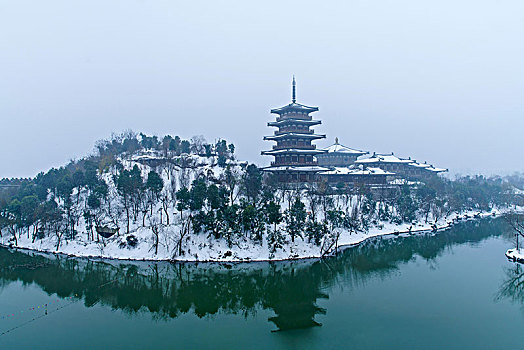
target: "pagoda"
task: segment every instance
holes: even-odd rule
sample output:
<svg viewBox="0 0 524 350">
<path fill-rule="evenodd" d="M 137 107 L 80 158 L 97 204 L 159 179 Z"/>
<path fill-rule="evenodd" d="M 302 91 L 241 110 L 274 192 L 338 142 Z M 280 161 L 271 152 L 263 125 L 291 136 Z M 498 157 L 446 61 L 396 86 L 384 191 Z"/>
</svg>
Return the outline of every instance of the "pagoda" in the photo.
<svg viewBox="0 0 524 350">
<path fill-rule="evenodd" d="M 272 146 L 272 150 L 260 152 L 263 155 L 269 155 L 275 157 L 273 162 L 271 162 L 271 166 L 264 168 L 264 171 L 271 172 L 275 174 L 280 182 L 311 182 L 316 181 L 316 173 L 320 171 L 324 171 L 329 169 L 318 166 L 314 156 L 325 151 L 317 150 L 315 145 L 311 142 L 315 140 L 325 138 L 325 135 L 313 134 L 312 126 L 321 124 L 320 120 L 314 120 L 310 114 L 319 110 L 318 107 L 311 107 L 300 104 L 296 102 L 296 82 L 293 76 L 292 91 L 292 102 L 284 107 L 273 109 L 270 112 L 277 115 L 276 120 L 267 125 L 278 128 L 273 135 L 264 137 L 264 140 L 276 141 L 276 145 Z"/>
</svg>

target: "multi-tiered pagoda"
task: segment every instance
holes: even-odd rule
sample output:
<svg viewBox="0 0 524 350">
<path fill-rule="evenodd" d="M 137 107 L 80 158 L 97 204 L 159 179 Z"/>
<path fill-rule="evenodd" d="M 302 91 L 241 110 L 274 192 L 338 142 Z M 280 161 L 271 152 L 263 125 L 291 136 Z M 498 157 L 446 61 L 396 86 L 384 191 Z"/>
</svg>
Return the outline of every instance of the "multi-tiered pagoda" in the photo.
<svg viewBox="0 0 524 350">
<path fill-rule="evenodd" d="M 295 79 L 293 76 L 292 95 L 292 102 L 284 107 L 273 109 L 270 112 L 278 115 L 274 122 L 269 122 L 268 125 L 279 128 L 273 135 L 264 137 L 264 140 L 276 141 L 277 144 L 269 151 L 263 151 L 261 155 L 270 155 L 276 157 L 269 167 L 263 169 L 277 175 L 278 180 L 282 182 L 311 182 L 316 181 L 316 173 L 328 169 L 318 166 L 314 156 L 325 151 L 317 150 L 315 145 L 311 142 L 315 140 L 325 138 L 325 135 L 314 134 L 314 131 L 310 127 L 321 124 L 321 121 L 313 119 L 310 113 L 318 111 L 318 107 L 311 107 L 296 103 L 296 84 Z"/>
</svg>

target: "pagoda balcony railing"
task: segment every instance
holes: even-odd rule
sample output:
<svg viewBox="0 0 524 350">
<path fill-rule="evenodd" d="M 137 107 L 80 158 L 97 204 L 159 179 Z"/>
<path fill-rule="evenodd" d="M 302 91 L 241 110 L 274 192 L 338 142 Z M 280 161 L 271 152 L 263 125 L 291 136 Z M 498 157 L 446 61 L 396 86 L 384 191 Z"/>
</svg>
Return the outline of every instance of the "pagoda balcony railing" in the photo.
<svg viewBox="0 0 524 350">
<path fill-rule="evenodd" d="M 274 131 L 274 135 L 279 135 L 287 133 L 292 133 L 309 134 L 313 134 L 314 132 L 314 130 L 305 129 L 307 130 L 294 128 L 290 128 L 288 129 L 281 129 Z"/>
<path fill-rule="evenodd" d="M 301 165 L 312 166 L 316 166 L 319 164 L 316 162 L 284 162 L 278 163 L 273 161 L 273 162 L 270 163 L 272 167 L 273 166 L 292 166 Z"/>
<path fill-rule="evenodd" d="M 312 116 L 300 114 L 285 114 L 287 115 L 280 116 L 276 118 L 277 123 L 278 122 L 289 119 L 296 119 L 305 120 L 309 121 L 312 120 Z"/>
<path fill-rule="evenodd" d="M 275 145 L 271 148 L 274 150 L 286 149 L 290 148 L 299 149 L 310 150 L 314 150 L 316 149 L 316 145 Z"/>
</svg>

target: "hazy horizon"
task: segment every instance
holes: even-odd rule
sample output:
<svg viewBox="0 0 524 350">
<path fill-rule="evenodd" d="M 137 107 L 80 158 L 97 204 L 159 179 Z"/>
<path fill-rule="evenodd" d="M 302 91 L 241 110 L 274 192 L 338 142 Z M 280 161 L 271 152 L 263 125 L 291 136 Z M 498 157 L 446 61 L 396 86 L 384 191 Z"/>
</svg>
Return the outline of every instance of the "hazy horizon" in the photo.
<svg viewBox="0 0 524 350">
<path fill-rule="evenodd" d="M 203 135 L 209 142 L 221 137 L 235 144 L 237 158 L 266 166 L 273 158 L 259 155 L 274 143 L 261 140 L 274 131 L 266 124 L 275 118 L 268 110 L 290 103 L 292 74 L 297 76 L 297 102 L 321 108 L 312 115 L 323 123 L 314 130 L 328 137 L 315 143 L 320 147 L 332 144 L 336 136 L 346 146 L 379 153 L 391 153 L 428 162 L 456 173 L 506 174 L 524 170 L 522 131 L 524 127 L 524 47 L 518 44 L 524 31 L 524 5 L 518 1 L 488 2 L 476 1 L 425 3 L 415 1 L 289 2 L 266 2 L 254 5 L 242 2 L 104 1 L 0 1 L 0 68 L 0 119 L 3 131 L 0 140 L 0 177 L 27 177 L 85 156 L 93 150 L 95 141 L 129 129 L 148 134 L 182 136 Z"/>
</svg>

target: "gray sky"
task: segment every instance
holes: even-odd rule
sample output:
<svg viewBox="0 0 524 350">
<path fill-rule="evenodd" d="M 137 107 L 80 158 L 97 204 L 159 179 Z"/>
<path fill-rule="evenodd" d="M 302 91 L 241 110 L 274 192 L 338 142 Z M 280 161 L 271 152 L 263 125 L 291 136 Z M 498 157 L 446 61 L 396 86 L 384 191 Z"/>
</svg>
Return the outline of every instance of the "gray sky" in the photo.
<svg viewBox="0 0 524 350">
<path fill-rule="evenodd" d="M 446 167 L 453 173 L 505 173 L 524 169 L 523 141 L 524 119 L 524 3 L 520 1 L 422 1 L 418 0 L 372 1 L 199 1 L 156 1 L 136 0 L 114 1 L 0 0 L 0 177 L 30 176 L 91 152 L 95 141 L 127 129 L 160 135 L 169 134 L 184 137 L 203 135 L 210 141 L 220 137 L 236 143 L 238 158 L 266 165 L 272 158 L 260 156 L 260 151 L 273 145 L 261 138 L 274 131 L 265 124 L 273 118 L 268 110 L 289 103 L 291 76 L 296 73 L 298 102 L 321 107 L 316 116 L 324 123 L 316 129 L 329 137 L 318 145 L 329 145 L 336 136 L 347 146 L 378 152 L 389 152 Z"/>
</svg>

